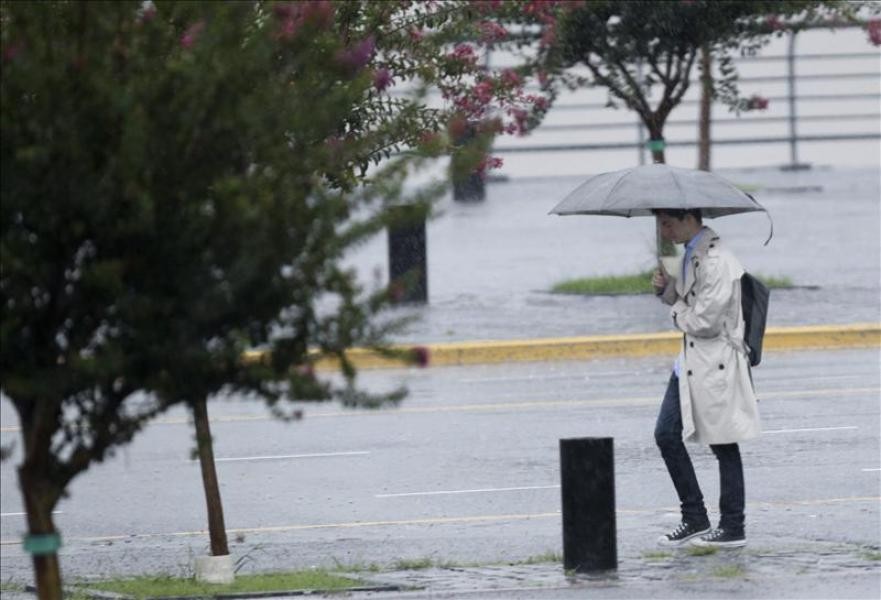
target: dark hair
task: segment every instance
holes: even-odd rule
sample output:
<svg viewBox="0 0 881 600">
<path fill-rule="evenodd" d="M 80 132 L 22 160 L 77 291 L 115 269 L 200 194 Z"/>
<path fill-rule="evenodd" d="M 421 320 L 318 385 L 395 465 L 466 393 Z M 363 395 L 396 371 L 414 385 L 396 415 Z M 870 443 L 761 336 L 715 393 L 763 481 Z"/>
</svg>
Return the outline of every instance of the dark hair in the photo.
<svg viewBox="0 0 881 600">
<path fill-rule="evenodd" d="M 702 214 L 701 209 L 652 209 L 652 213 L 655 215 L 665 215 L 681 221 L 688 215 L 692 215 L 699 224 L 702 224 Z"/>
</svg>

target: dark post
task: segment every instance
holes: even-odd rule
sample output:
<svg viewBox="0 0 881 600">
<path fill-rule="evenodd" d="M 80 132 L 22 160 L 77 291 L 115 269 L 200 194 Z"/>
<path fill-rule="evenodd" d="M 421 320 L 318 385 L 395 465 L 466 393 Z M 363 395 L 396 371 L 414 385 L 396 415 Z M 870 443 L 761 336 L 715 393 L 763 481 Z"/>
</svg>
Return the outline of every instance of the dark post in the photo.
<svg viewBox="0 0 881 600">
<path fill-rule="evenodd" d="M 476 202 L 483 201 L 486 195 L 484 178 L 479 174 L 474 172 L 463 173 L 461 168 L 454 164 L 452 166 L 453 197 L 454 201 L 466 202 Z M 464 133 L 456 140 L 456 145 L 461 147 L 466 145 L 476 137 L 476 128 L 474 123 L 469 123 L 465 129 Z"/>
<path fill-rule="evenodd" d="M 615 495 L 613 449 L 613 438 L 560 439 L 563 540 L 563 560 L 565 569 L 580 572 L 588 572 L 617 569 Z"/>
<path fill-rule="evenodd" d="M 427 303 L 427 261 L 425 215 L 424 209 L 403 206 L 394 209 L 394 217 L 388 229 L 389 273 L 392 300 L 396 303 Z"/>
</svg>

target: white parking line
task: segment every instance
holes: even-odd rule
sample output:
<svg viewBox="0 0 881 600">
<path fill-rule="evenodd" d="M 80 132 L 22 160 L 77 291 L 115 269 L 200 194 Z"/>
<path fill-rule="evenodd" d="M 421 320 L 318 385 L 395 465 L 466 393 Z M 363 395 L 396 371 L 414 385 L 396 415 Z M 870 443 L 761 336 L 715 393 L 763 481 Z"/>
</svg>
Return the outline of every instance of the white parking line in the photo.
<svg viewBox="0 0 881 600">
<path fill-rule="evenodd" d="M 434 491 L 385 494 L 378 494 L 374 496 L 377 498 L 411 497 L 420 496 L 430 496 L 449 495 L 498 492 L 521 491 L 534 490 L 559 489 L 561 485 L 546 485 L 544 486 L 530 486 L 499 488 L 489 488 L 456 490 Z"/>
<path fill-rule="evenodd" d="M 495 383 L 529 381 L 572 380 L 588 380 L 592 378 L 606 377 L 633 376 L 642 373 L 641 371 L 605 371 L 601 372 L 590 372 L 559 374 L 540 374 L 521 376 L 505 376 L 491 377 L 469 378 L 461 378 L 456 381 L 459 383 Z"/>
<path fill-rule="evenodd" d="M 881 471 L 881 468 L 865 468 L 860 470 L 863 472 L 870 472 Z"/>
<path fill-rule="evenodd" d="M 763 431 L 764 434 L 773 434 L 787 433 L 808 432 L 834 431 L 841 430 L 855 430 L 859 428 L 856 426 L 843 426 L 839 427 L 831 427 L 809 428 L 787 429 Z"/>
<path fill-rule="evenodd" d="M 371 453 L 368 451 L 353 451 L 349 452 L 322 453 L 306 454 L 287 455 L 267 456 L 241 457 L 216 458 L 214 462 L 229 462 L 248 461 L 271 460 L 297 459 L 353 456 L 363 456 Z"/>
<path fill-rule="evenodd" d="M 28 513 L 22 512 L 15 512 L 11 513 L 0 513 L 0 517 L 11 517 L 16 516 L 16 517 L 20 516 L 24 516 Z M 53 511 L 52 514 L 55 515 L 59 514 L 63 514 L 63 511 Z"/>
</svg>

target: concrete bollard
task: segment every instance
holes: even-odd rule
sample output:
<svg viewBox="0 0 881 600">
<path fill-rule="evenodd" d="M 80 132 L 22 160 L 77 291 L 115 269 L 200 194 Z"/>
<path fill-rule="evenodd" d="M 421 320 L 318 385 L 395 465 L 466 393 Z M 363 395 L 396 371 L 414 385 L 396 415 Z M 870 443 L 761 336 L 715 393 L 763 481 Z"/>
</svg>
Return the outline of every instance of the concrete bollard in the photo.
<svg viewBox="0 0 881 600">
<path fill-rule="evenodd" d="M 389 272 L 390 284 L 396 290 L 392 297 L 393 303 L 427 303 L 428 299 L 426 226 L 424 210 L 414 209 L 407 207 L 398 207 L 395 212 L 395 219 L 388 229 Z"/>
<path fill-rule="evenodd" d="M 561 485 L 563 533 L 563 560 L 565 569 L 580 572 L 590 572 L 617 569 L 616 527 L 613 438 L 560 439 Z"/>
<path fill-rule="evenodd" d="M 234 581 L 234 566 L 231 555 L 210 556 L 201 556 L 195 558 L 195 580 L 199 582 L 215 584 L 232 584 Z"/>
</svg>

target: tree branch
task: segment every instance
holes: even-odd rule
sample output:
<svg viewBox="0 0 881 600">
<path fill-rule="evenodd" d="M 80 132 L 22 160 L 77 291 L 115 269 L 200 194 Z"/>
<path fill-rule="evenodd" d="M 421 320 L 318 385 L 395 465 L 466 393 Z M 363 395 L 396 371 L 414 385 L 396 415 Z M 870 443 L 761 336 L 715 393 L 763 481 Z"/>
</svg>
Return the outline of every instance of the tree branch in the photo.
<svg viewBox="0 0 881 600">
<path fill-rule="evenodd" d="M 642 105 L 640 106 L 619 87 L 612 79 L 607 76 L 602 74 L 597 65 L 592 64 L 589 60 L 585 60 L 584 63 L 598 82 L 609 89 L 610 93 L 622 100 L 630 108 L 638 113 L 646 120 L 651 112 L 646 103 L 644 98 L 640 98 Z"/>
<path fill-rule="evenodd" d="M 651 107 L 649 107 L 641 86 L 633 77 L 619 57 L 614 63 L 623 74 L 633 94 L 634 98 L 638 99 L 642 105 L 644 110 L 649 111 Z"/>
</svg>

